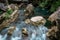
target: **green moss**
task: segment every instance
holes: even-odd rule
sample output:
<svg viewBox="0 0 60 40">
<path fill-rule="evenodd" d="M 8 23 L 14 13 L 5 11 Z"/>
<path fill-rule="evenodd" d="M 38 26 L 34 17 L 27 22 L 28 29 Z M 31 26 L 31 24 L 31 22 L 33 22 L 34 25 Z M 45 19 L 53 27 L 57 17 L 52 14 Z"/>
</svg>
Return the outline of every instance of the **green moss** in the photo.
<svg viewBox="0 0 60 40">
<path fill-rule="evenodd" d="M 13 11 L 10 9 L 8 9 L 5 15 L 5 19 L 9 19 L 11 14 L 12 14 Z"/>
<path fill-rule="evenodd" d="M 7 13 L 6 13 L 4 18 L 7 19 L 11 18 L 9 17 L 11 16 Z"/>
<path fill-rule="evenodd" d="M 12 14 L 13 10 L 9 9 L 8 8 L 7 12 L 9 15 Z"/>
</svg>

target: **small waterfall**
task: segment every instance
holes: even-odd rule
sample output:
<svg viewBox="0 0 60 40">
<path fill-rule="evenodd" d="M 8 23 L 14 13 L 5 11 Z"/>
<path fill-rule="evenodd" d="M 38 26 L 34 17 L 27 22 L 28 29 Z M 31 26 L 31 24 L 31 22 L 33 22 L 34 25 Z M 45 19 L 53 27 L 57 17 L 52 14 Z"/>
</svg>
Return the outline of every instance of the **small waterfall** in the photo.
<svg viewBox="0 0 60 40">
<path fill-rule="evenodd" d="M 31 40 L 47 40 L 46 35 L 45 33 L 49 30 L 44 26 L 41 25 L 35 29 L 32 34 Z"/>
<path fill-rule="evenodd" d="M 45 33 L 49 30 L 45 26 L 39 26 L 39 27 L 36 27 L 29 24 L 25 24 L 24 21 L 22 21 L 25 17 L 23 16 L 23 14 L 24 13 L 23 10 L 22 10 L 19 12 L 20 13 L 18 18 L 17 21 L 10 24 L 9 26 L 14 26 L 15 25 L 16 26 L 16 29 L 14 30 L 13 34 L 10 36 L 7 35 L 8 28 L 2 31 L 2 33 L 0 34 L 0 38 L 1 40 L 46 40 L 47 38 L 46 38 L 46 34 Z M 26 28 L 28 30 L 28 37 L 25 37 L 26 38 L 22 37 L 22 33 L 21 33 L 22 28 Z M 4 36 L 3 36 L 3 33 L 4 33 Z M 2 35 L 1 35 L 2 34 Z"/>
<path fill-rule="evenodd" d="M 7 34 L 5 34 L 4 37 L 1 35 L 0 36 L 0 40 L 6 40 Z"/>
</svg>

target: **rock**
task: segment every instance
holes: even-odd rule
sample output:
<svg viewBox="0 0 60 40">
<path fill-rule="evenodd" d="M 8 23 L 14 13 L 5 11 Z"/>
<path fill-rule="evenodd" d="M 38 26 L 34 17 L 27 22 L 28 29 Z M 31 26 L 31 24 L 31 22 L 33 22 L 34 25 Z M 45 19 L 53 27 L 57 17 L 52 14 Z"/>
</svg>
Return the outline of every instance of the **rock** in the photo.
<svg viewBox="0 0 60 40">
<path fill-rule="evenodd" d="M 53 26 L 57 26 L 60 31 L 60 7 L 56 10 L 58 11 L 56 11 L 52 14 L 49 16 L 48 20 L 51 21 L 51 22 Z"/>
<path fill-rule="evenodd" d="M 6 7 L 3 3 L 0 3 L 0 9 L 4 11 L 8 10 L 7 9 L 7 5 Z"/>
<path fill-rule="evenodd" d="M 27 24 L 31 23 L 30 22 L 30 19 L 26 19 L 25 22 Z"/>
<path fill-rule="evenodd" d="M 34 6 L 32 4 L 28 4 L 25 10 L 23 11 L 25 11 L 25 15 L 28 16 L 33 14 L 34 12 Z"/>
<path fill-rule="evenodd" d="M 17 11 L 19 10 L 16 10 L 11 14 L 9 19 L 3 20 L 3 21 L 0 25 L 0 32 L 3 28 L 7 28 L 5 27 L 7 26 L 11 23 L 15 21 L 18 16 L 18 15 Z M 5 13 L 0 16 L 0 17 L 4 17 Z M 1 19 L 0 18 L 0 20 L 1 20 Z"/>
<path fill-rule="evenodd" d="M 18 9 L 18 8 L 15 4 L 11 4 L 9 5 L 12 10 Z"/>
<path fill-rule="evenodd" d="M 49 36 L 49 39 L 54 40 L 54 39 L 58 39 L 56 34 L 58 31 L 58 30 L 57 26 L 52 26 L 51 30 L 50 28 L 49 30 L 46 34 L 48 38 Z"/>
<path fill-rule="evenodd" d="M 17 27 L 13 26 L 8 29 L 8 33 L 6 34 L 11 35 L 12 35 L 14 31 L 16 28 Z"/>
<path fill-rule="evenodd" d="M 48 19 L 49 20 L 52 22 L 58 20 L 56 19 L 60 19 L 60 7 L 58 10 L 50 15 Z"/>
<path fill-rule="evenodd" d="M 33 25 L 43 25 L 47 22 L 46 21 L 42 16 L 37 16 L 33 17 L 30 19 Z"/>
<path fill-rule="evenodd" d="M 23 37 L 27 37 L 28 35 L 27 29 L 25 28 L 23 28 L 22 31 L 22 35 Z"/>
</svg>

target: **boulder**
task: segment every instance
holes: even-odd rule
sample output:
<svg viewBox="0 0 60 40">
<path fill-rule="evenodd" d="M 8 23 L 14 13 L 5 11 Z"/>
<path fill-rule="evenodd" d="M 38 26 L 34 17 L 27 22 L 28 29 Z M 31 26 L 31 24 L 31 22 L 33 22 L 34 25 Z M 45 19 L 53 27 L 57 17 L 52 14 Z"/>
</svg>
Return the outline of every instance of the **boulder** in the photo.
<svg viewBox="0 0 60 40">
<path fill-rule="evenodd" d="M 34 6 L 32 4 L 28 4 L 25 10 L 24 9 L 25 13 L 25 16 L 33 15 L 34 13 Z"/>
<path fill-rule="evenodd" d="M 11 14 L 9 19 L 3 20 L 1 24 L 0 22 L 0 31 L 4 28 L 5 28 L 11 23 L 15 21 L 18 16 L 18 10 L 14 10 L 12 14 Z M 5 15 L 5 13 L 4 13 L 0 16 L 0 20 L 2 20 L 2 19 Z"/>
</svg>

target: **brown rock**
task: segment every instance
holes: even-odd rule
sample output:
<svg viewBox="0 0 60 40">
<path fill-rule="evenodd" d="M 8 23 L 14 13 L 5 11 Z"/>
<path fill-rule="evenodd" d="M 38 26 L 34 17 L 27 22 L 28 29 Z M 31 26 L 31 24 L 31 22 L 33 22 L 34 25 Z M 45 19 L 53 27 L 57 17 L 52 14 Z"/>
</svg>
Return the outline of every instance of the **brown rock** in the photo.
<svg viewBox="0 0 60 40">
<path fill-rule="evenodd" d="M 9 28 L 8 31 L 8 35 L 12 35 L 12 34 L 16 28 L 17 27 L 13 26 Z"/>
<path fill-rule="evenodd" d="M 18 15 L 17 11 L 19 10 L 15 10 L 10 16 L 11 18 L 4 20 L 3 21 L 0 25 L 0 31 L 7 26 L 12 22 L 14 22 L 18 16 Z M 1 15 L 3 16 L 4 18 L 5 13 Z M 0 20 L 1 20 L 1 19 L 0 18 Z"/>
<path fill-rule="evenodd" d="M 25 10 L 23 11 L 25 11 L 25 15 L 28 16 L 28 15 L 32 15 L 34 11 L 34 6 L 32 4 L 28 4 Z"/>
<path fill-rule="evenodd" d="M 22 35 L 23 37 L 27 37 L 28 35 L 27 29 L 25 28 L 23 28 L 22 31 Z"/>
<path fill-rule="evenodd" d="M 60 7 L 59 9 L 50 15 L 48 19 L 49 20 L 52 22 L 58 20 L 56 19 L 60 19 Z"/>
</svg>

